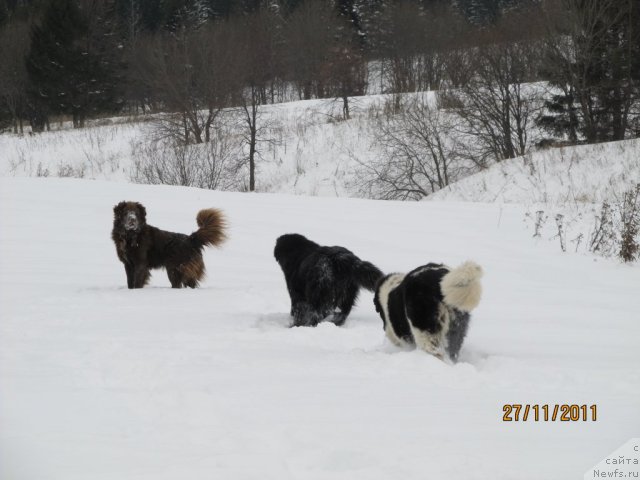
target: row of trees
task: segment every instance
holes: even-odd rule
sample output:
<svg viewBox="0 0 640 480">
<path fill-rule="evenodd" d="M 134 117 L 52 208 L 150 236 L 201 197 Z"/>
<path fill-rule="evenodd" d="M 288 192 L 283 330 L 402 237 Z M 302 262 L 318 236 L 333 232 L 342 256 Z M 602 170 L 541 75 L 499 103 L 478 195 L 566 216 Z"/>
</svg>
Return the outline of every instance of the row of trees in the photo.
<svg viewBox="0 0 640 480">
<path fill-rule="evenodd" d="M 171 109 L 153 70 L 162 60 L 172 65 L 172 74 L 180 75 L 178 65 L 204 76 L 210 73 L 207 69 L 192 69 L 195 64 L 189 56 L 207 56 L 209 52 L 186 52 L 180 56 L 180 51 L 206 49 L 211 41 L 222 45 L 234 61 L 207 65 L 216 71 L 224 68 L 236 87 L 240 84 L 236 62 L 242 61 L 241 71 L 251 70 L 244 79 L 260 91 L 259 98 L 262 103 L 300 98 L 338 97 L 344 99 L 344 116 L 349 117 L 348 97 L 365 93 L 368 81 L 366 64 L 376 58 L 384 74 L 378 76 L 381 90 L 399 92 L 438 88 L 442 81 L 442 50 L 452 51 L 473 43 L 474 27 L 459 12 L 465 12 L 472 21 L 485 18 L 480 12 L 492 11 L 494 16 L 509 3 L 502 0 L 466 0 L 456 8 L 441 0 L 418 0 L 400 3 L 383 0 L 174 0 L 161 2 L 141 0 L 0 0 L 0 82 L 5 101 L 0 105 L 0 121 L 11 122 L 15 129 L 22 129 L 25 119 L 37 130 L 46 129 L 51 115 L 70 115 L 76 127 L 83 126 L 86 117 L 123 110 Z M 468 75 L 464 67 L 465 55 L 450 59 L 459 66 L 451 81 L 461 84 Z M 455 71 L 451 63 L 447 71 Z"/>
<path fill-rule="evenodd" d="M 472 47 L 436 52 L 443 75 L 435 96 L 417 96 L 400 108 L 394 108 L 396 115 L 379 121 L 372 138 L 384 154 L 362 163 L 362 174 L 358 182 L 364 195 L 388 199 L 419 199 L 492 162 L 524 155 L 534 146 L 585 142 L 590 143 L 635 137 L 640 134 L 640 3 L 634 0 L 565 0 L 546 4 L 538 23 L 536 17 L 517 12 L 481 32 Z M 458 85 L 451 79 L 462 77 L 449 71 L 458 55 L 466 55 L 464 63 L 468 75 Z M 416 70 L 418 63 L 405 61 Z M 544 138 L 545 133 L 556 138 Z M 403 97 L 397 96 L 399 106 Z"/>
<path fill-rule="evenodd" d="M 346 98 L 363 94 L 366 82 L 363 56 L 357 35 L 346 20 L 335 11 L 332 3 L 320 0 L 306 2 L 285 19 L 276 8 L 263 8 L 252 13 L 215 21 L 203 21 L 197 10 L 184 10 L 178 26 L 157 32 L 141 32 L 129 39 L 122 38 L 110 0 L 49 0 L 48 5 L 36 22 L 11 21 L 0 30 L 0 42 L 3 46 L 0 55 L 0 87 L 5 99 L 1 107 L 16 129 L 22 129 L 22 120 L 27 119 L 35 130 L 45 129 L 50 115 L 70 115 L 76 127 L 83 127 L 85 118 L 124 109 L 129 111 L 166 110 L 182 110 L 190 124 L 190 133 L 195 141 L 204 141 L 217 109 L 242 103 L 247 89 L 259 104 L 290 99 L 294 93 L 300 98 L 336 96 Z M 201 122 L 194 110 L 209 109 L 211 117 Z M 344 111 L 348 117 L 348 103 Z"/>
<path fill-rule="evenodd" d="M 583 139 L 588 143 L 624 139 L 630 131 L 637 136 L 640 132 L 640 107 L 638 103 L 640 88 L 640 3 L 636 0 L 564 0 L 562 11 L 555 5 L 555 11 L 549 18 L 554 22 L 550 28 L 561 33 L 548 39 L 545 44 L 547 62 L 543 74 L 558 91 L 547 104 L 551 114 L 543 118 L 543 125 L 558 134 L 567 135 L 571 143 Z"/>
<path fill-rule="evenodd" d="M 337 97 L 342 103 L 342 118 L 351 117 L 349 98 L 374 90 L 396 94 L 389 113 L 402 114 L 402 93 L 430 90 L 440 91 L 440 107 L 456 114 L 456 128 L 466 147 L 462 155 L 477 167 L 523 154 L 531 147 L 533 129 L 541 126 L 552 134 L 578 143 L 621 139 L 639 132 L 640 10 L 637 0 L 459 0 L 453 3 L 437 0 L 323 0 L 232 2 L 196 0 L 157 2 L 138 0 L 25 0 L 12 3 L 13 14 L 0 17 L 0 119 L 20 132 L 27 120 L 35 132 L 47 128 L 51 117 L 68 116 L 78 128 L 89 118 L 119 111 L 131 112 L 164 111 L 159 135 L 183 145 L 211 142 L 223 128 L 221 111 L 232 106 L 238 110 L 245 127 L 251 190 L 255 187 L 255 159 L 261 131 L 260 108 L 264 104 L 297 99 Z M 418 108 L 405 118 L 423 115 L 419 122 L 426 132 L 433 131 L 429 110 Z M 544 81 L 550 88 L 543 99 L 532 82 Z M 441 188 L 449 177 L 444 171 L 432 188 Z"/>
</svg>

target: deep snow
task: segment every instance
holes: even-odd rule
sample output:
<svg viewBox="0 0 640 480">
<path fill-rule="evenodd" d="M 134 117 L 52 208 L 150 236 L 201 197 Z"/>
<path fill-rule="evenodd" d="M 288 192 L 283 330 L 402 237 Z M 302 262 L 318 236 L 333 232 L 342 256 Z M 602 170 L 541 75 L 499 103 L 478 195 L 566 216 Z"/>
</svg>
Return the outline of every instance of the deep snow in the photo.
<svg viewBox="0 0 640 480">
<path fill-rule="evenodd" d="M 485 170 L 465 178 L 442 189 L 429 196 L 428 200 L 447 201 L 465 201 L 498 203 L 543 204 L 555 207 L 573 207 L 586 204 L 599 204 L 604 201 L 611 202 L 620 201 L 624 191 L 633 188 L 640 180 L 640 138 L 621 141 L 564 147 L 533 151 L 523 157 L 505 160 L 496 164 Z"/>
<path fill-rule="evenodd" d="M 329 196 L 356 196 L 357 192 L 351 185 L 357 163 L 351 158 L 354 153 L 364 161 L 379 152 L 372 151 L 372 137 L 371 128 L 374 117 L 380 114 L 389 95 L 374 95 L 352 98 L 350 104 L 353 119 L 339 122 L 341 103 L 334 99 L 310 100 L 267 105 L 260 107 L 259 129 L 267 129 L 258 145 L 257 191 Z M 54 125 L 53 131 L 30 135 L 0 134 L 0 176 L 57 177 L 69 177 L 128 182 L 133 178 L 136 149 L 149 143 L 154 136 L 154 121 L 162 115 L 149 115 L 130 118 L 120 117 L 101 120 L 86 128 L 74 129 L 64 125 Z M 231 130 L 235 136 L 241 136 L 245 129 L 241 123 Z M 227 111 L 228 121 L 237 122 L 237 112 Z M 248 157 L 248 149 L 245 144 L 244 153 Z M 248 178 L 248 167 L 243 174 Z"/>
<path fill-rule="evenodd" d="M 559 479 L 580 478 L 587 469 L 640 431 L 639 268 L 583 254 L 563 254 L 548 242 L 533 244 L 523 222 L 524 206 L 439 202 L 402 203 L 265 194 L 236 194 L 181 188 L 67 179 L 4 178 L 0 180 L 0 474 L 1 480 L 194 479 Z M 342 244 L 386 271 L 407 271 L 430 260 L 455 264 L 470 258 L 484 266 L 484 297 L 475 313 L 458 365 L 449 366 L 419 351 L 404 351 L 387 343 L 369 292 L 363 292 L 345 327 L 288 328 L 288 298 L 281 272 L 271 254 L 276 236 L 298 231 L 323 244 Z M 192 232 L 198 209 L 215 206 L 226 210 L 231 226 L 229 243 L 220 250 L 206 250 L 208 277 L 200 290 L 171 290 L 164 272 L 154 271 L 150 287 L 130 292 L 110 238 L 113 205 L 124 198 L 144 202 L 150 224 L 173 231 Z M 597 422 L 501 422 L 505 403 L 598 405 Z"/>
</svg>

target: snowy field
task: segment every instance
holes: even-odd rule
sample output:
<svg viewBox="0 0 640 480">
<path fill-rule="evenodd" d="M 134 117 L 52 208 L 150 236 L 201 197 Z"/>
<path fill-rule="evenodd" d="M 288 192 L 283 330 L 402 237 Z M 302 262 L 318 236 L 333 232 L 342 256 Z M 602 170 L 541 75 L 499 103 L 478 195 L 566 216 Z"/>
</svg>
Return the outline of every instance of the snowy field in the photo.
<svg viewBox="0 0 640 480">
<path fill-rule="evenodd" d="M 260 154 L 257 163 L 256 189 L 261 192 L 337 197 L 360 197 L 365 195 L 358 186 L 365 170 L 359 162 L 367 164 L 384 154 L 375 140 L 379 133 L 375 123 L 385 115 L 385 104 L 392 100 L 387 94 L 351 98 L 352 119 L 340 122 L 341 103 L 333 99 L 301 101 L 261 106 L 260 126 L 269 129 L 258 146 Z M 445 200 L 499 203 L 519 203 L 535 208 L 542 204 L 560 211 L 568 208 L 599 205 L 602 201 L 615 202 L 620 200 L 623 191 L 640 182 L 640 139 L 533 151 L 527 155 L 495 164 L 488 169 L 461 180 L 429 196 L 429 200 Z M 135 176 L 135 160 L 153 136 L 156 116 L 141 116 L 134 119 L 118 118 L 98 120 L 85 129 L 73 129 L 66 125 L 54 124 L 51 132 L 22 136 L 10 134 L 0 134 L 0 177 L 69 177 L 130 183 Z M 239 136 L 243 130 L 240 125 L 230 130 Z M 434 92 L 426 92 L 426 99 L 434 101 Z M 246 182 L 249 171 L 245 169 L 242 179 Z"/>
<path fill-rule="evenodd" d="M 479 202 L 502 204 L 520 204 L 526 208 L 525 222 L 532 237 L 537 229 L 540 240 L 555 244 L 556 248 L 561 249 L 557 219 L 558 214 L 562 216 L 563 242 L 567 251 L 584 253 L 590 251 L 591 243 L 604 202 L 613 206 L 613 223 L 619 226 L 621 222 L 620 207 L 626 192 L 634 189 L 640 182 L 640 138 L 599 144 L 554 148 L 532 152 L 525 156 L 502 161 L 485 170 L 458 181 L 427 197 L 427 201 L 447 202 L 454 201 Z M 601 254 L 617 256 L 619 250 L 619 236 L 621 228 L 617 226 L 615 246 L 603 248 Z"/>
<path fill-rule="evenodd" d="M 9 480 L 402 479 L 564 480 L 576 478 L 640 431 L 640 321 L 640 268 L 584 254 L 563 254 L 548 242 L 531 243 L 531 232 L 523 225 L 524 205 L 451 202 L 404 203 L 264 194 L 223 193 L 193 189 L 71 179 L 2 178 L 0 190 L 0 479 Z M 385 341 L 381 321 L 373 308 L 371 292 L 363 292 L 345 327 L 287 328 L 289 303 L 282 275 L 271 254 L 276 236 L 298 231 L 323 244 L 342 244 L 386 271 L 406 271 L 431 260 L 456 264 L 470 258 L 484 266 L 484 298 L 475 312 L 459 364 L 449 366 L 422 352 L 401 350 Z M 187 234 L 195 229 L 195 213 L 206 206 L 224 208 L 230 221 L 230 240 L 221 250 L 206 250 L 208 278 L 198 290 L 171 290 L 164 272 L 155 271 L 149 288 L 130 292 L 110 238 L 113 205 L 122 199 L 142 201 L 147 207 L 149 224 Z M 597 404 L 597 422 L 502 422 L 503 404 Z"/>
<path fill-rule="evenodd" d="M 356 192 L 351 186 L 357 164 L 352 158 L 355 153 L 362 161 L 378 153 L 371 150 L 373 137 L 371 131 L 373 116 L 379 114 L 388 98 L 385 94 L 352 98 L 350 104 L 352 119 L 348 121 L 338 121 L 341 114 L 341 103 L 333 99 L 300 101 L 262 106 L 260 110 L 259 126 L 266 131 L 258 145 L 259 157 L 257 161 L 257 191 L 273 192 L 320 196 L 355 196 Z M 135 173 L 134 160 L 137 148 L 149 143 L 153 137 L 157 116 L 140 116 L 133 119 L 117 118 L 100 120 L 83 129 L 73 129 L 66 125 L 54 124 L 50 132 L 22 136 L 11 134 L 0 134 L 0 176 L 35 177 L 67 177 L 129 182 Z M 244 127 L 240 124 L 231 130 L 241 136 Z M 230 118 L 234 118 L 234 112 L 224 112 Z"/>
<path fill-rule="evenodd" d="M 640 180 L 640 138 L 623 141 L 555 148 L 532 152 L 526 156 L 502 161 L 488 169 L 470 176 L 448 186 L 430 196 L 429 200 L 448 201 L 465 201 L 497 203 L 519 203 L 529 205 L 544 205 L 556 207 L 569 207 L 586 204 L 599 204 L 604 201 L 620 201 L 622 192 L 635 186 Z"/>
</svg>

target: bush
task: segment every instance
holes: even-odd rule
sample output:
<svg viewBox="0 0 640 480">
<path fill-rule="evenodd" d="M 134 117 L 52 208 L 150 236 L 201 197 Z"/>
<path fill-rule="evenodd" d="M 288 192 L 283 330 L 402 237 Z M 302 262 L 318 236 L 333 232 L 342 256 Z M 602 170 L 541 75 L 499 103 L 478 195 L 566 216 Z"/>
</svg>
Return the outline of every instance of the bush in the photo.
<svg viewBox="0 0 640 480">
<path fill-rule="evenodd" d="M 635 188 L 626 192 L 622 203 L 621 214 L 621 237 L 620 248 L 618 256 L 625 262 L 631 262 L 636 260 L 640 249 L 638 235 L 640 228 L 640 184 L 637 184 Z"/>
<path fill-rule="evenodd" d="M 235 145 L 228 135 L 221 133 L 206 143 L 187 145 L 172 140 L 141 142 L 133 146 L 134 161 L 131 176 L 132 181 L 139 183 L 187 186 L 218 190 L 232 190 L 240 188 L 239 171 L 241 164 L 241 152 L 239 143 Z"/>
<path fill-rule="evenodd" d="M 461 154 L 460 144 L 454 136 L 456 117 L 434 105 L 429 103 L 429 98 L 420 97 L 402 106 L 400 113 L 390 114 L 378 119 L 373 132 L 373 143 L 381 150 L 381 155 L 367 162 L 358 160 L 361 172 L 358 187 L 363 195 L 375 198 L 394 200 L 418 200 L 473 172 L 477 167 Z"/>
</svg>

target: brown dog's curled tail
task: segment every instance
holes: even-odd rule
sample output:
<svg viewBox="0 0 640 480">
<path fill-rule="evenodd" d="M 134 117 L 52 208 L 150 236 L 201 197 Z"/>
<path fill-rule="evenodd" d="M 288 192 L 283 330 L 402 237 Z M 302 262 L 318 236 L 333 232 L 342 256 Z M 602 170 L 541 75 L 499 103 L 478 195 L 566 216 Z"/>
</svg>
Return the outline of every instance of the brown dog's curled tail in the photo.
<svg viewBox="0 0 640 480">
<path fill-rule="evenodd" d="M 191 234 L 191 238 L 200 246 L 220 246 L 227 239 L 226 230 L 226 222 L 223 212 L 218 209 L 213 208 L 209 209 L 204 209 L 199 212 L 196 219 L 199 229 Z"/>
</svg>

